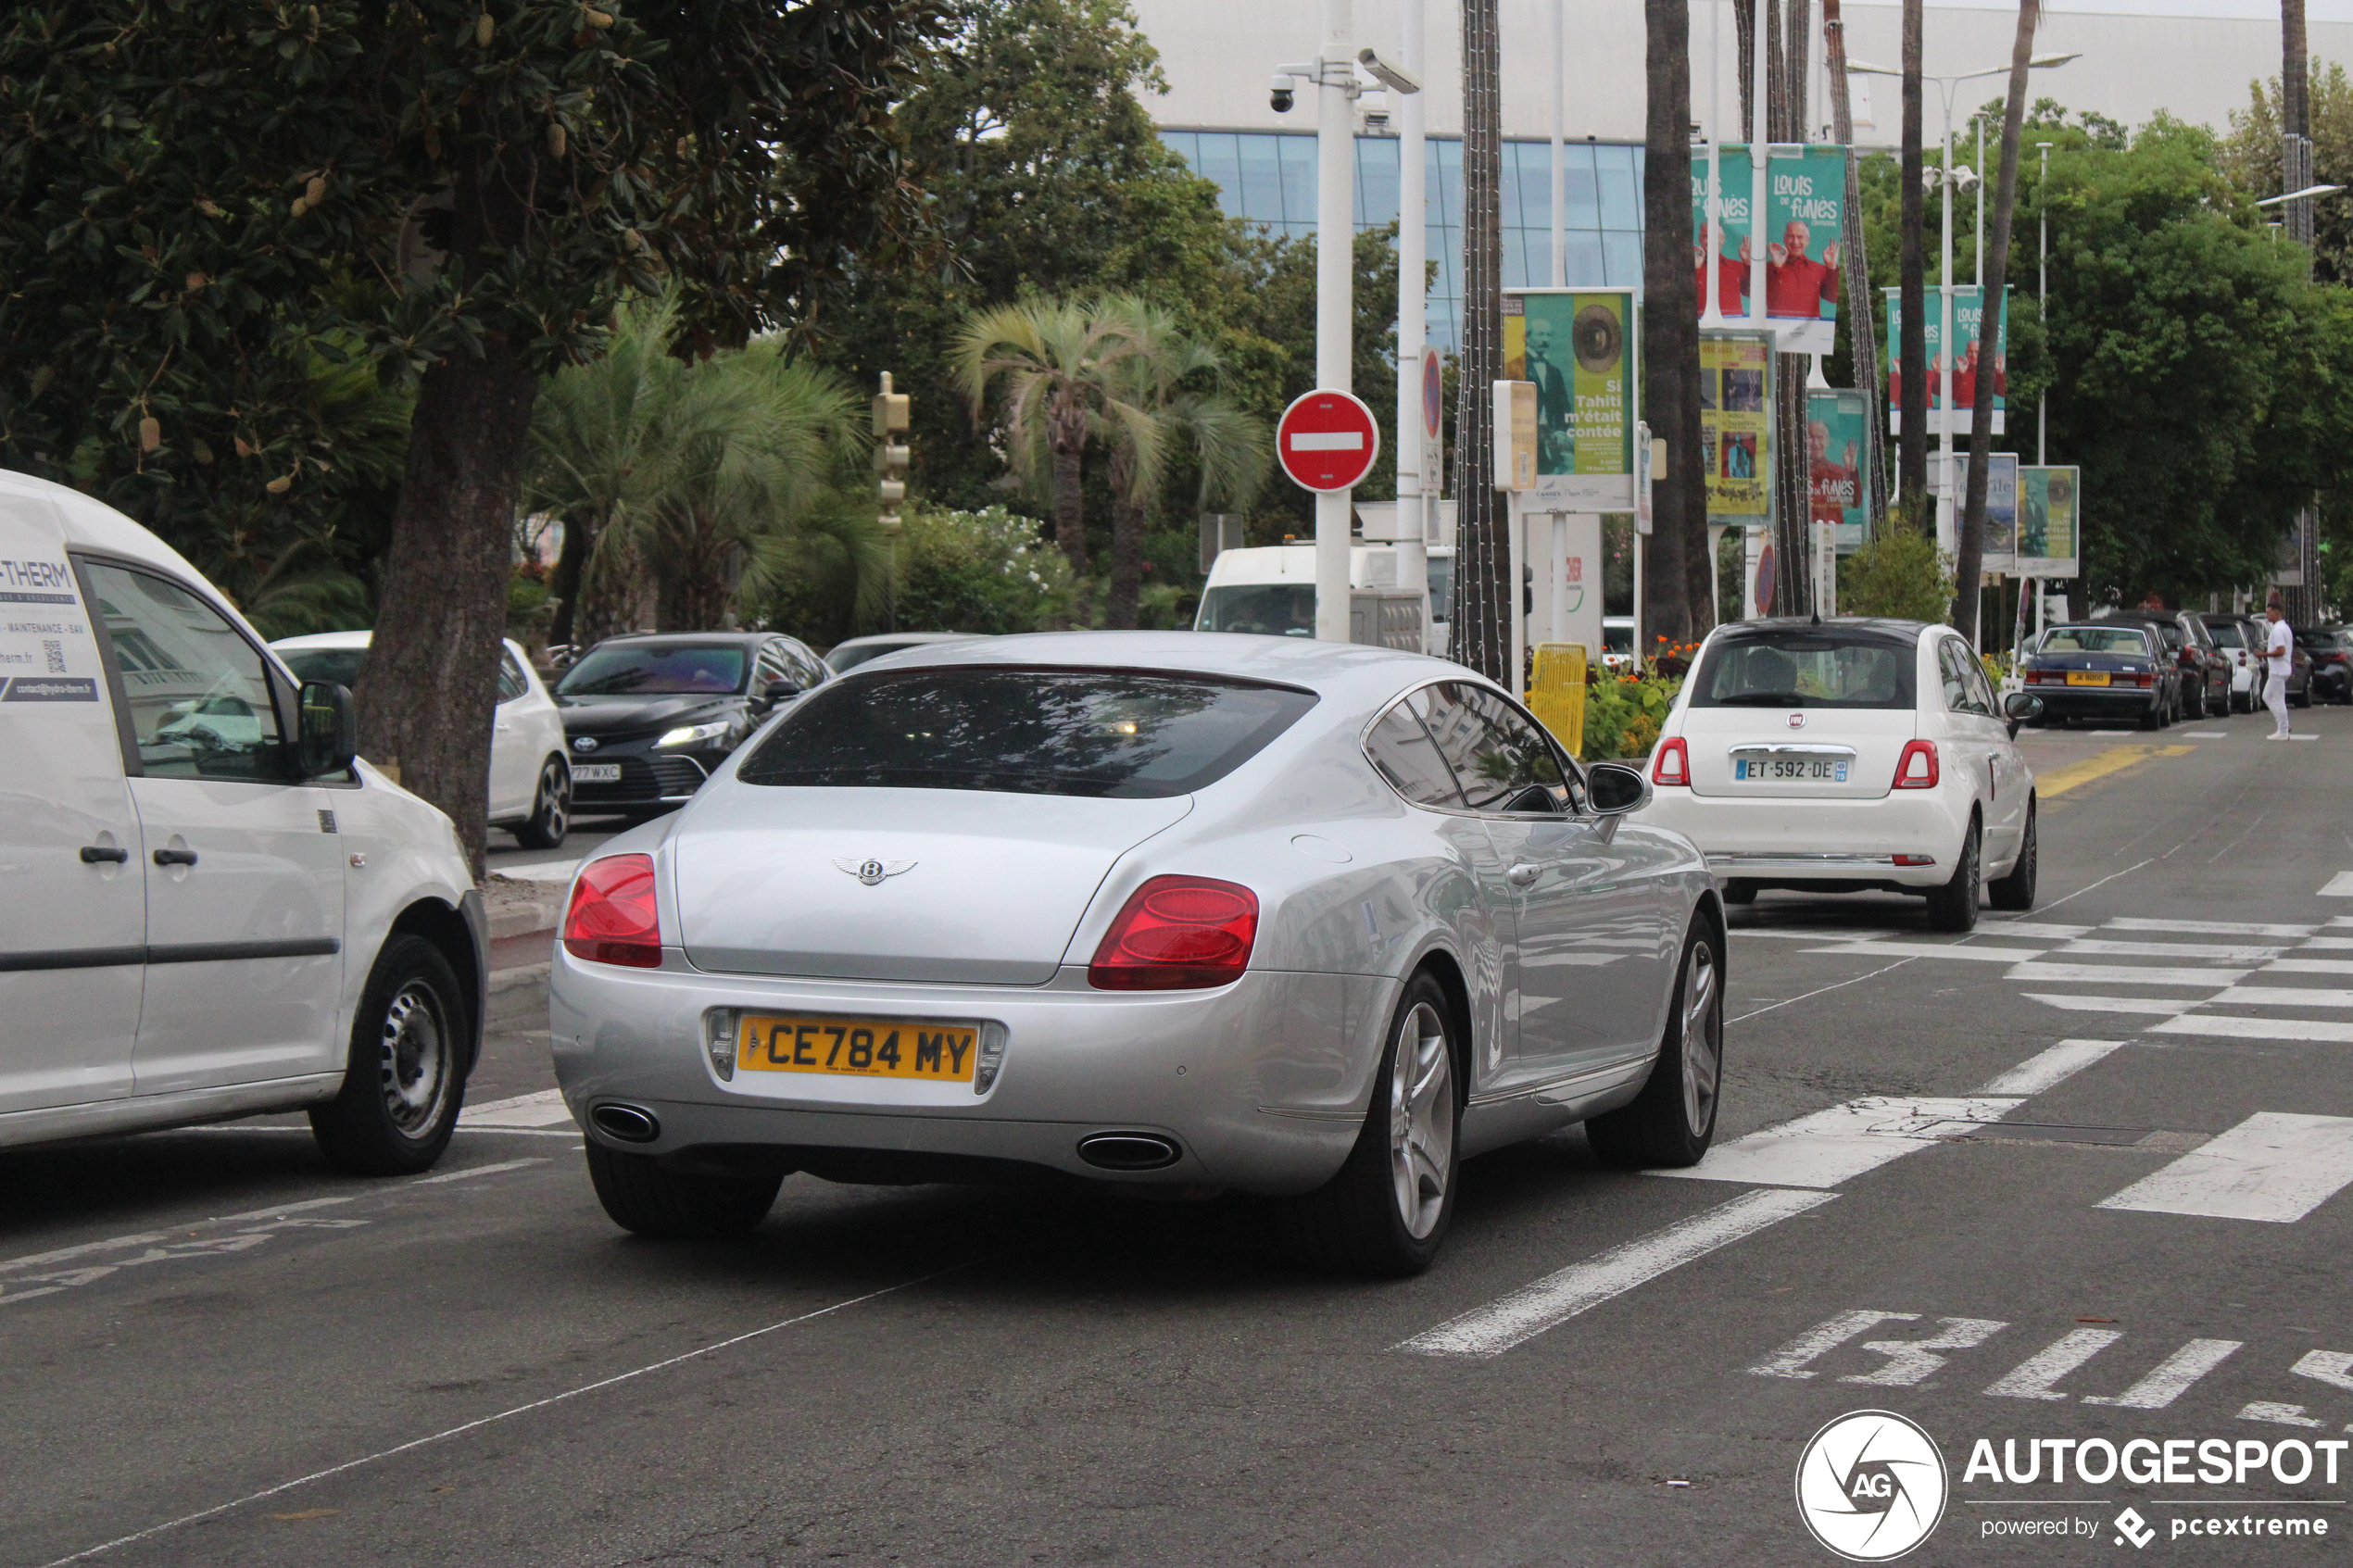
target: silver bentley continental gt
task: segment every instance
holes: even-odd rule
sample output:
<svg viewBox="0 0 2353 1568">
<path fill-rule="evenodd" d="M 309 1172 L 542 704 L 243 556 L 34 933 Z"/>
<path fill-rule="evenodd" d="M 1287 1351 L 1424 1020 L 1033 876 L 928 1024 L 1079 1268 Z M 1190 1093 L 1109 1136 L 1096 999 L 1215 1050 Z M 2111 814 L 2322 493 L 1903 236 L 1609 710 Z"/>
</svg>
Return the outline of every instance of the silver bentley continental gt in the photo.
<svg viewBox="0 0 2353 1568">
<path fill-rule="evenodd" d="M 1511 696 L 1457 664 L 1376 647 L 1225 634 L 1081 632 L 938 644 L 876 659 L 820 689 L 736 751 L 681 811 L 604 844 L 575 875 L 550 981 L 554 1061 L 601 1202 L 619 1225 L 649 1236 L 718 1236 L 756 1226 L 793 1170 L 841 1182 L 961 1181 L 1030 1171 L 1202 1196 L 1222 1190 L 1284 1197 L 1302 1244 L 1332 1266 L 1391 1276 L 1425 1269 L 1447 1235 L 1462 1159 L 1581 1122 L 1603 1157 L 1630 1166 L 1691 1165 L 1707 1149 L 1718 1117 L 1726 946 L 1718 892 L 1688 839 L 1628 820 L 1650 797 L 1638 769 L 1570 760 Z"/>
</svg>

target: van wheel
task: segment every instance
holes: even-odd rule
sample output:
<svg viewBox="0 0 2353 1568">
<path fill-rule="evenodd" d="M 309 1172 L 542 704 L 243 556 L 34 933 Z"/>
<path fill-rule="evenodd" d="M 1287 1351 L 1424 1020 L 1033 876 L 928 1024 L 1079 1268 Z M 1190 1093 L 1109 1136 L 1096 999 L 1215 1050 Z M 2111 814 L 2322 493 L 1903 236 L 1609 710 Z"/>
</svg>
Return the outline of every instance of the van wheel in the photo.
<svg viewBox="0 0 2353 1568">
<path fill-rule="evenodd" d="M 571 808 L 572 783 L 568 766 L 560 758 L 549 758 L 543 765 L 535 793 L 533 815 L 512 830 L 516 840 L 525 848 L 545 850 L 561 847 L 568 834 Z"/>
<path fill-rule="evenodd" d="M 771 1210 L 784 1177 L 782 1171 L 749 1177 L 668 1171 L 656 1157 L 610 1149 L 590 1138 L 585 1148 L 593 1186 L 610 1219 L 625 1230 L 656 1239 L 714 1239 L 742 1236 L 756 1227 Z"/>
<path fill-rule="evenodd" d="M 1988 898 L 1995 909 L 2007 911 L 2020 912 L 2032 909 L 2035 899 L 2038 864 L 2037 813 L 2035 804 L 2030 800 L 2029 814 L 2018 859 L 2008 873 L 1988 884 Z"/>
<path fill-rule="evenodd" d="M 395 934 L 382 949 L 357 1010 L 343 1086 L 334 1099 L 308 1110 L 315 1139 L 330 1162 L 352 1174 L 409 1175 L 430 1168 L 447 1148 L 462 1102 L 467 1057 L 468 1001 L 448 961 L 432 943 L 413 934 Z"/>
<path fill-rule="evenodd" d="M 1687 937 L 1668 1022 L 1652 1070 L 1638 1098 L 1623 1109 L 1591 1118 L 1585 1124 L 1588 1139 L 1597 1155 L 1609 1164 L 1629 1168 L 1683 1168 L 1697 1164 L 1712 1143 L 1720 1098 L 1723 1049 L 1722 971 L 1717 956 L 1715 934 L 1705 921 L 1696 921 Z"/>
<path fill-rule="evenodd" d="M 1290 1226 L 1301 1250 L 1328 1267 L 1379 1277 L 1405 1277 L 1426 1271 L 1441 1248 L 1454 1210 L 1461 1096 L 1455 1082 L 1455 1027 L 1444 991 L 1425 971 L 1409 981 L 1393 1019 L 1365 1125 L 1344 1166 L 1326 1186 L 1291 1203 Z"/>
<path fill-rule="evenodd" d="M 1974 928 L 1978 919 L 1981 892 L 1981 828 L 1974 816 L 1965 837 L 1959 859 L 1950 880 L 1943 886 L 1931 890 L 1927 897 L 1929 920 L 1931 929 L 1964 933 Z"/>
</svg>

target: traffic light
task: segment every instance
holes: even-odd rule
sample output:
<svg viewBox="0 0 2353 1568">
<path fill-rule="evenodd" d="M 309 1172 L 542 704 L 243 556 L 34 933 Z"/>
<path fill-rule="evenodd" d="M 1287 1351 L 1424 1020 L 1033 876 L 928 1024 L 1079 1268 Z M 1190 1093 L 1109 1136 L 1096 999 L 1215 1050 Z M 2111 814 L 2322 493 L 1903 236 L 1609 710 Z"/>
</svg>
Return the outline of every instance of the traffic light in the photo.
<svg viewBox="0 0 2353 1568">
<path fill-rule="evenodd" d="M 894 391 L 891 372 L 881 372 L 879 394 L 872 400 L 873 433 L 876 440 L 873 460 L 878 479 L 879 521 L 885 533 L 895 536 L 902 527 L 899 509 L 906 495 L 905 477 L 912 455 L 904 438 L 910 428 L 910 396 Z"/>
</svg>

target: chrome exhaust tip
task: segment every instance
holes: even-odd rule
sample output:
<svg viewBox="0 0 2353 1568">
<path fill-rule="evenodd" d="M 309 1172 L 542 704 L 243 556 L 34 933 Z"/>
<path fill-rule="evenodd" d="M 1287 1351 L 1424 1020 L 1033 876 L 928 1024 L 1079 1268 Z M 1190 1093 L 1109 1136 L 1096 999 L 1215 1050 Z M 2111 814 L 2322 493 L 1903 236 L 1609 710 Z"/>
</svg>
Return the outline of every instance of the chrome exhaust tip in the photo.
<svg viewBox="0 0 2353 1568">
<path fill-rule="evenodd" d="M 590 1121 L 598 1131 L 616 1140 L 630 1143 L 649 1143 L 661 1137 L 660 1123 L 652 1113 L 635 1106 L 617 1103 L 605 1103 L 595 1107 L 590 1113 Z"/>
<path fill-rule="evenodd" d="M 1092 1135 L 1079 1141 L 1076 1151 L 1085 1162 L 1101 1169 L 1122 1172 L 1144 1172 L 1166 1168 L 1176 1163 L 1183 1155 L 1176 1141 L 1156 1134 L 1138 1132 L 1115 1132 Z"/>
</svg>

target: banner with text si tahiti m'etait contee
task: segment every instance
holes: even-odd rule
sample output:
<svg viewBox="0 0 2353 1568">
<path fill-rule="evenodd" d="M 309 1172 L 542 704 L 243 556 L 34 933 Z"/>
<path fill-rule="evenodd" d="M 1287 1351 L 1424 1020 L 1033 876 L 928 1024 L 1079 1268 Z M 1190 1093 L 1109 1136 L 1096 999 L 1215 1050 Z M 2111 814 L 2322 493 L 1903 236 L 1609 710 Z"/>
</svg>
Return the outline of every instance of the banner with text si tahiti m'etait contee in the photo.
<svg viewBox="0 0 2353 1568">
<path fill-rule="evenodd" d="M 1778 144 L 1768 148 L 1766 252 L 1766 322 L 1752 318 L 1754 170 L 1744 143 L 1723 144 L 1718 157 L 1721 231 L 1711 266 L 1705 222 L 1709 161 L 1704 150 L 1692 158 L 1693 257 L 1700 314 L 1705 316 L 1712 270 L 1723 316 L 1749 326 L 1770 325 L 1777 334 L 1780 353 L 1832 353 L 1842 284 L 1840 241 L 1845 189 L 1846 148 L 1841 145 Z"/>
</svg>

